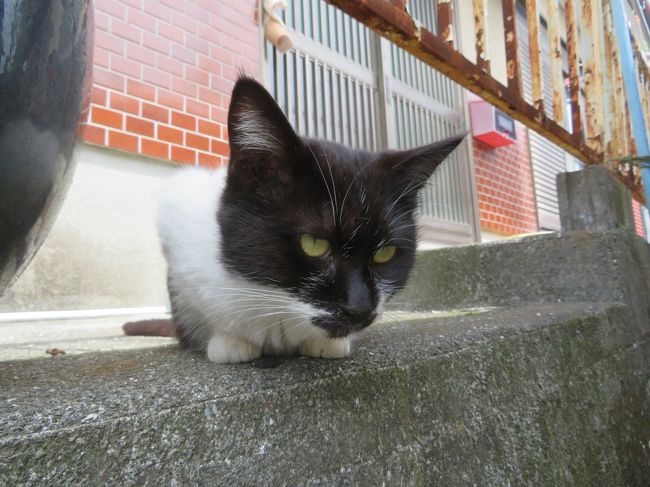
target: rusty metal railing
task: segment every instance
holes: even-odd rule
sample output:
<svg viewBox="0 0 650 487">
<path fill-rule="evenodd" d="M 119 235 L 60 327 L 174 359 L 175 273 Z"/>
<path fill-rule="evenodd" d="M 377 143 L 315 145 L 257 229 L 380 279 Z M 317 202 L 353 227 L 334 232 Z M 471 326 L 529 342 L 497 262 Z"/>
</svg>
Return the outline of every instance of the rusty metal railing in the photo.
<svg viewBox="0 0 650 487">
<path fill-rule="evenodd" d="M 408 0 L 326 0 L 492 104 L 587 164 L 607 164 L 632 191 L 637 199 L 644 202 L 639 173 L 630 156 L 636 155 L 620 59 L 615 36 L 609 0 L 563 0 L 564 19 L 560 18 L 559 0 L 526 0 L 526 8 L 530 59 L 532 102 L 526 101 L 523 94 L 518 47 L 516 12 L 516 0 L 502 0 L 502 19 L 497 28 L 504 30 L 507 84 L 500 83 L 491 73 L 487 0 L 472 0 L 476 59 L 472 62 L 459 51 L 454 33 L 454 2 L 450 0 L 431 1 L 437 17 L 437 32 L 430 32 L 409 14 Z M 646 64 L 637 47 L 635 54 L 636 73 L 642 98 L 646 127 L 650 127 L 650 76 Z M 545 100 L 541 50 L 541 29 L 540 9 L 546 7 L 545 18 L 550 57 L 552 98 Z M 565 88 L 562 55 L 564 42 L 568 59 L 569 104 L 565 103 Z M 567 109 L 570 113 L 571 129 L 566 128 Z M 548 115 L 544 106 L 548 101 L 553 105 Z"/>
</svg>

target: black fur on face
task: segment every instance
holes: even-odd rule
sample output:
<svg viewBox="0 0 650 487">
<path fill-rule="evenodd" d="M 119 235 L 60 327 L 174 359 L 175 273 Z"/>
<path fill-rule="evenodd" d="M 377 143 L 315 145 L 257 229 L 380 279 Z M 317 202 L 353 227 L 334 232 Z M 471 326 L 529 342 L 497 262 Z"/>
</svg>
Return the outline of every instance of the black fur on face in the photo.
<svg viewBox="0 0 650 487">
<path fill-rule="evenodd" d="M 225 265 L 233 272 L 255 282 L 284 289 L 323 312 L 312 323 L 327 330 L 331 338 L 342 337 L 368 326 L 376 316 L 379 306 L 404 286 L 414 261 L 416 246 L 416 230 L 414 214 L 417 204 L 417 193 L 435 169 L 462 140 L 465 135 L 407 151 L 389 151 L 374 153 L 350 149 L 335 143 L 298 137 L 280 109 L 264 88 L 252 79 L 243 77 L 237 83 L 233 92 L 228 121 L 231 155 L 226 186 L 218 215 L 222 239 L 221 255 Z M 298 243 L 302 233 L 329 240 L 331 250 L 321 257 L 308 257 Z M 383 264 L 373 263 L 373 254 L 385 245 L 397 246 L 395 257 Z"/>
</svg>

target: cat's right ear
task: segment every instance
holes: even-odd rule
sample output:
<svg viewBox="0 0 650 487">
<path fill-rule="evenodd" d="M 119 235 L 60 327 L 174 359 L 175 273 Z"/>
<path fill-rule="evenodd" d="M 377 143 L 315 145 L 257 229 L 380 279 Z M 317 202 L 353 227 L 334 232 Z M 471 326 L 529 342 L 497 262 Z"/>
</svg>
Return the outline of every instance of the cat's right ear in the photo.
<svg viewBox="0 0 650 487">
<path fill-rule="evenodd" d="M 256 174 L 274 174 L 282 179 L 283 173 L 288 169 L 287 164 L 292 158 L 302 143 L 280 108 L 272 97 L 261 84 L 249 77 L 240 77 L 234 86 L 228 117 L 228 125 L 231 157 L 230 162 L 233 170 L 252 171 Z"/>
</svg>

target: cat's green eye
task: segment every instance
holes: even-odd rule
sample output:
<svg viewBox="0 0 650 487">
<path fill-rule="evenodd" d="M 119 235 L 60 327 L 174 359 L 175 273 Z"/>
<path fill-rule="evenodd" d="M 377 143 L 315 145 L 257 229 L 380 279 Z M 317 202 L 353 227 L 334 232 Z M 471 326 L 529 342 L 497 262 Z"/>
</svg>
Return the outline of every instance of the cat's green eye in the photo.
<svg viewBox="0 0 650 487">
<path fill-rule="evenodd" d="M 330 243 L 327 239 L 322 239 L 310 234 L 302 234 L 299 239 L 300 245 L 302 249 L 305 254 L 311 257 L 322 257 L 329 251 L 330 247 Z"/>
<path fill-rule="evenodd" d="M 386 263 L 390 261 L 394 257 L 396 253 L 397 247 L 393 245 L 389 245 L 382 247 L 374 253 L 373 258 L 373 262 L 380 264 Z"/>
</svg>

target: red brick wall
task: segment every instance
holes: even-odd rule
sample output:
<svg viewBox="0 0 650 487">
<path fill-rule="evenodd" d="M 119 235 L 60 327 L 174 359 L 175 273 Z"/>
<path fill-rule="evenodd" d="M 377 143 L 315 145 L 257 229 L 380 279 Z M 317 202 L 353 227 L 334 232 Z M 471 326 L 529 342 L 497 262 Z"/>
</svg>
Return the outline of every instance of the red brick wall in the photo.
<svg viewBox="0 0 650 487">
<path fill-rule="evenodd" d="M 632 200 L 633 214 L 636 233 L 643 238 L 645 238 L 645 230 L 642 213 L 641 209 L 641 205 L 636 200 Z"/>
<path fill-rule="evenodd" d="M 228 156 L 226 119 L 230 93 L 239 68 L 256 77 L 260 70 L 259 27 L 255 19 L 256 0 L 95 0 L 94 83 L 89 121 L 80 127 L 81 136 L 86 142 L 134 153 L 191 164 L 218 165 L 224 163 Z"/>
<path fill-rule="evenodd" d="M 521 124 L 516 123 L 517 143 L 509 146 L 494 149 L 474 139 L 474 158 L 481 229 L 504 234 L 514 234 L 538 231 L 538 227 L 532 170 L 529 154 L 527 131 Z"/>
</svg>

